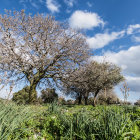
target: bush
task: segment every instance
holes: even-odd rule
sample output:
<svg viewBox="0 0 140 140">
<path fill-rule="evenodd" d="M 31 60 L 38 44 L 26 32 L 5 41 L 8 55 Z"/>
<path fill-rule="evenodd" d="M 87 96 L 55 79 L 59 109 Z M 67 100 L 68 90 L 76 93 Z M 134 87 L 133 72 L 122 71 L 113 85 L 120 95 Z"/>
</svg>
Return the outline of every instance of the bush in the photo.
<svg viewBox="0 0 140 140">
<path fill-rule="evenodd" d="M 73 100 L 69 100 L 65 101 L 65 104 L 68 105 L 74 105 L 75 103 L 75 101 Z"/>
<path fill-rule="evenodd" d="M 25 87 L 21 90 L 13 94 L 13 96 L 12 100 L 18 104 L 27 104 L 29 99 L 29 87 L 27 87 L 29 86 Z"/>
<path fill-rule="evenodd" d="M 59 97 L 58 100 L 58 104 L 61 105 L 65 105 L 66 103 L 65 98 L 61 97 Z"/>
</svg>

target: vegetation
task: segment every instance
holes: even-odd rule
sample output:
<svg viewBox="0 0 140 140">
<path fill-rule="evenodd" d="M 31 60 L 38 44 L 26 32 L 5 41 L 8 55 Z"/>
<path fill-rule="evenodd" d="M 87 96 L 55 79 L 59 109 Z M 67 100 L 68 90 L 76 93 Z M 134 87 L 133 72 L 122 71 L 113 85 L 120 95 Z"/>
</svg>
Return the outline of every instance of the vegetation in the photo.
<svg viewBox="0 0 140 140">
<path fill-rule="evenodd" d="M 10 94 L 13 88 L 24 82 L 25 87 L 19 91 L 13 94 L 12 101 L 6 100 L 0 100 L 0 139 L 3 140 L 37 140 L 107 140 L 140 140 L 140 108 L 135 106 L 128 106 L 129 102 L 127 100 L 129 93 L 128 85 L 125 83 L 121 89 L 124 97 L 123 106 L 115 105 L 122 103 L 113 91 L 114 86 L 124 80 L 124 78 L 119 67 L 113 64 L 106 62 L 101 63 L 94 61 L 89 61 L 90 55 L 88 46 L 86 42 L 86 38 L 83 34 L 68 27 L 68 26 L 57 21 L 51 16 L 44 16 L 39 14 L 33 16 L 25 14 L 24 9 L 20 12 L 15 11 L 13 12 L 7 11 L 6 15 L 0 15 L 0 73 L 1 77 L 0 82 L 2 87 L 6 85 L 10 86 Z M 76 100 L 66 100 L 62 97 L 59 97 L 57 93 L 56 94 L 57 89 L 61 90 L 66 96 L 70 96 Z M 41 96 L 37 98 L 37 89 L 41 89 Z M 139 101 L 135 104 L 139 106 Z"/>
<path fill-rule="evenodd" d="M 51 103 L 58 100 L 58 95 L 55 91 L 55 89 L 51 89 L 47 88 L 47 89 L 42 91 L 41 94 L 41 98 L 43 103 Z"/>
<path fill-rule="evenodd" d="M 88 63 L 83 67 L 81 67 L 78 69 L 73 73 L 67 77 L 64 78 L 66 89 L 67 87 L 66 93 L 74 96 L 79 100 L 79 104 L 81 104 L 82 96 L 85 100 L 85 104 L 86 106 L 88 102 L 88 98 L 90 94 L 91 93 L 93 97 L 93 106 L 97 105 L 96 104 L 96 99 L 99 93 L 104 90 L 107 89 L 111 89 L 120 82 L 124 80 L 124 78 L 121 74 L 121 72 L 120 68 L 113 64 L 107 63 L 108 62 L 103 63 L 99 63 L 94 61 L 90 61 L 92 62 Z"/>
<path fill-rule="evenodd" d="M 29 99 L 29 94 L 28 96 L 29 92 L 29 87 L 24 87 L 23 89 L 13 94 L 12 100 L 18 104 L 27 104 Z"/>
<path fill-rule="evenodd" d="M 120 100 L 117 96 L 115 92 L 113 92 L 115 91 L 111 89 L 109 90 L 100 92 L 98 97 L 97 98 L 97 104 L 103 105 L 108 104 L 106 105 L 115 104 L 120 104 L 121 101 Z"/>
<path fill-rule="evenodd" d="M 7 104 L 1 101 L 0 106 L 1 121 L 0 126 L 0 134 L 2 140 L 9 139 L 7 140 L 24 139 L 43 139 L 51 140 L 56 139 L 65 140 L 63 139 L 69 140 L 73 139 L 87 140 L 85 139 L 92 140 L 116 140 L 129 139 L 136 140 L 140 139 L 140 108 L 136 107 L 128 106 L 122 107 L 124 106 L 97 106 L 95 109 L 91 106 L 62 106 L 55 103 L 49 104 L 46 106 L 18 106 L 12 103 Z"/>
<path fill-rule="evenodd" d="M 82 34 L 57 21 L 51 16 L 48 15 L 45 17 L 39 14 L 33 16 L 25 14 L 24 9 L 20 12 L 15 11 L 13 12 L 8 11 L 6 15 L 0 15 L 0 32 L 1 36 L 0 45 L 0 70 L 2 74 L 6 71 L 6 73 L 2 80 L 3 84 L 7 83 L 11 85 L 13 84 L 21 84 L 21 82 L 27 83 L 29 86 L 29 98 L 28 102 L 32 103 L 36 102 L 37 96 L 36 92 L 36 88 L 41 87 L 43 83 L 46 87 L 53 86 L 58 86 L 61 81 L 61 78 L 68 74 L 73 72 L 75 69 L 81 65 L 89 58 L 88 47 L 85 36 Z"/>
<path fill-rule="evenodd" d="M 133 104 L 140 106 L 140 99 L 138 100 Z"/>
</svg>

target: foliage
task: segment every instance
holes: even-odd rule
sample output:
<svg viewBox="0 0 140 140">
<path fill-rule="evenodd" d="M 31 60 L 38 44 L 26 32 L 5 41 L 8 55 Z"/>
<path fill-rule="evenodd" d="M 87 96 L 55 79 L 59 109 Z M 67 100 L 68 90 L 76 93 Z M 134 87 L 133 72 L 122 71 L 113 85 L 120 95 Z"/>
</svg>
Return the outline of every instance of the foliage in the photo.
<svg viewBox="0 0 140 140">
<path fill-rule="evenodd" d="M 29 99 L 28 93 L 26 88 L 23 88 L 23 89 L 15 93 L 13 93 L 13 95 L 12 100 L 18 104 L 27 104 L 27 103 Z"/>
<path fill-rule="evenodd" d="M 58 100 L 58 96 L 56 92 L 55 93 L 55 89 L 46 88 L 48 89 L 41 91 L 41 98 L 44 104 L 45 103 L 51 103 L 55 101 L 56 100 Z"/>
<path fill-rule="evenodd" d="M 66 102 L 64 97 L 58 97 L 58 104 L 65 105 Z"/>
<path fill-rule="evenodd" d="M 90 106 L 68 105 L 60 105 L 56 102 L 51 104 L 47 104 L 47 106 L 18 106 L 12 103 L 6 104 L 2 101 L 0 104 L 1 123 L 0 124 L 0 133 L 2 140 L 9 139 L 7 140 L 24 139 L 44 139 L 51 140 L 55 139 L 66 140 L 78 139 L 81 140 L 97 140 L 123 140 L 125 139 L 136 140 L 140 139 L 140 108 L 131 106 L 98 106 L 94 107 Z"/>
<path fill-rule="evenodd" d="M 111 89 L 120 82 L 124 80 L 124 78 L 121 74 L 121 69 L 115 65 L 107 62 L 99 63 L 95 61 L 90 61 L 92 62 L 88 63 L 85 65 L 76 70 L 75 73 L 73 73 L 64 78 L 65 86 L 67 89 L 66 94 L 71 94 L 69 95 L 75 96 L 75 98 L 79 99 L 79 103 L 81 103 L 81 99 L 84 98 L 85 100 L 85 104 L 87 104 L 87 102 L 88 98 L 91 92 L 94 97 L 93 104 L 94 106 L 95 104 L 96 98 L 100 91 Z"/>
<path fill-rule="evenodd" d="M 138 100 L 133 104 L 140 106 L 140 99 Z"/>
<path fill-rule="evenodd" d="M 17 139 L 18 140 L 21 136 L 23 132 L 24 132 L 27 131 L 31 131 L 26 127 L 22 128 L 21 126 L 27 121 L 31 119 L 32 116 L 33 118 L 33 111 L 31 111 L 30 107 L 20 106 L 18 106 L 13 103 L 8 103 L 4 101 L 0 101 L 0 139 L 3 140 L 8 140 L 15 139 L 13 140 Z M 21 131 L 22 133 L 19 133 L 19 131 Z M 18 133 L 16 133 L 17 131 Z"/>
<path fill-rule="evenodd" d="M 113 104 L 119 104 L 120 103 L 119 99 L 115 93 L 113 89 L 109 89 L 111 90 L 107 90 L 106 92 L 104 91 L 100 92 L 97 98 L 97 104 L 108 104 L 106 105 Z"/>
<path fill-rule="evenodd" d="M 13 94 L 12 100 L 18 104 L 27 104 L 29 100 L 29 87 L 27 87 L 29 86 L 25 87 L 21 90 Z M 35 93 L 34 95 L 36 95 Z M 36 92 L 36 91 L 35 90 L 35 92 Z"/>
</svg>

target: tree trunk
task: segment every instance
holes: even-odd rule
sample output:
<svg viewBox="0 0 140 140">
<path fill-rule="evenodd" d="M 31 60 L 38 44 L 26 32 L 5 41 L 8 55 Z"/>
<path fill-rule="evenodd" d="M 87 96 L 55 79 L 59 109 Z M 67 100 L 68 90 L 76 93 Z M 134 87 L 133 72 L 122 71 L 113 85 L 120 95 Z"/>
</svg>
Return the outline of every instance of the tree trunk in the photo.
<svg viewBox="0 0 140 140">
<path fill-rule="evenodd" d="M 96 98 L 100 90 L 99 88 L 95 93 L 93 100 L 93 104 L 92 104 L 95 108 L 96 104 Z"/>
<path fill-rule="evenodd" d="M 95 108 L 96 104 L 96 97 L 94 96 L 93 100 L 93 104 L 92 104 Z"/>
<path fill-rule="evenodd" d="M 84 97 L 85 101 L 85 105 L 88 105 L 88 97 Z"/>
<path fill-rule="evenodd" d="M 82 96 L 79 96 L 78 99 L 78 104 L 80 105 L 82 100 Z"/>
<path fill-rule="evenodd" d="M 36 88 L 37 84 L 34 84 L 34 83 L 30 85 L 29 90 L 29 99 L 28 103 L 30 104 L 34 104 L 37 100 L 37 95 Z"/>
</svg>

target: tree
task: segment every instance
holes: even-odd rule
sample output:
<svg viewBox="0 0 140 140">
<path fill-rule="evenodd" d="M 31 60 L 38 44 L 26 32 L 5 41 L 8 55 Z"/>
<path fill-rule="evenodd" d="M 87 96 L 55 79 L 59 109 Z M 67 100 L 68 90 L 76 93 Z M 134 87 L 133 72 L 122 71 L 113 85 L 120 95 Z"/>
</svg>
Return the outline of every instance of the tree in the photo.
<svg viewBox="0 0 140 140">
<path fill-rule="evenodd" d="M 72 82 L 67 80 L 65 81 L 64 79 L 64 86 L 66 87 L 66 91 L 65 94 L 67 95 L 71 95 L 73 99 L 74 97 L 77 101 L 79 105 L 82 103 L 83 95 L 85 91 L 86 90 L 80 87 L 78 87 L 78 85 L 76 81 Z"/>
<path fill-rule="evenodd" d="M 138 100 L 133 104 L 136 105 L 140 106 L 140 99 Z"/>
<path fill-rule="evenodd" d="M 105 89 L 111 89 L 120 82 L 124 79 L 122 75 L 121 76 L 121 72 L 120 68 L 113 64 L 107 62 L 101 63 L 99 63 L 95 61 L 91 61 L 90 63 L 85 64 L 85 66 L 79 67 L 79 69 L 67 77 L 67 79 L 65 79 L 66 83 L 67 84 L 65 84 L 67 88 L 72 90 L 73 91 L 77 92 L 79 94 L 77 91 L 80 91 L 81 95 L 83 96 L 85 100 L 85 104 L 87 104 L 88 98 L 91 92 L 94 97 L 93 102 L 93 106 L 95 106 L 96 98 L 100 91 L 104 90 Z M 69 92 L 67 93 L 71 93 L 73 92 Z"/>
<path fill-rule="evenodd" d="M 124 105 L 126 103 L 127 105 L 127 100 L 129 96 L 129 94 L 130 88 L 129 88 L 127 83 L 125 81 L 123 85 L 121 89 L 120 87 L 120 89 L 123 95 L 124 99 Z"/>
<path fill-rule="evenodd" d="M 29 91 L 29 87 L 27 87 L 29 86 L 25 87 L 21 90 L 17 92 L 14 93 L 12 99 L 12 101 L 16 102 L 18 104 L 27 104 L 29 99 L 29 95 L 28 97 Z"/>
<path fill-rule="evenodd" d="M 55 89 L 53 89 L 47 88 L 47 89 L 42 91 L 41 94 L 41 98 L 44 104 L 45 103 L 51 103 L 55 101 L 56 100 L 58 100 L 58 96 L 56 92 L 55 93 Z"/>
<path fill-rule="evenodd" d="M 105 92 L 107 92 L 105 95 L 104 91 L 101 91 L 98 96 L 97 98 L 97 102 L 100 104 L 109 104 L 107 105 L 112 104 L 118 104 L 119 103 L 119 99 L 115 93 L 113 89 L 110 89 Z"/>
<path fill-rule="evenodd" d="M 61 83 L 61 78 L 72 72 L 82 64 L 86 61 L 89 55 L 88 50 L 88 46 L 86 42 L 86 38 L 81 33 L 71 29 L 65 25 L 55 20 L 54 17 L 48 15 L 46 16 L 38 14 L 33 16 L 25 14 L 24 9 L 20 12 L 14 11 L 13 13 L 9 11 L 4 15 L 0 15 L 0 36 L 1 34 L 0 42 L 0 57 L 1 55 L 0 64 L 0 70 L 2 73 L 6 71 L 7 73 L 7 79 L 14 79 L 17 84 L 22 81 L 28 83 L 29 87 L 29 103 L 33 103 L 37 98 L 36 92 L 36 88 L 40 87 L 40 85 L 44 84 L 47 86 L 57 86 Z"/>
<path fill-rule="evenodd" d="M 58 104 L 65 105 L 66 103 L 65 98 L 63 97 L 59 97 L 58 100 Z"/>
</svg>

